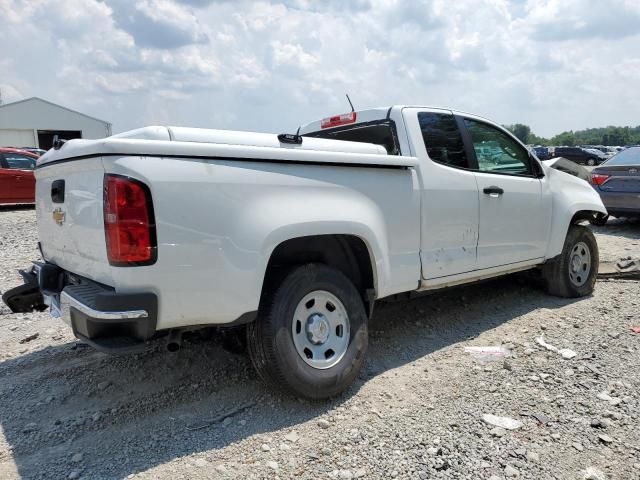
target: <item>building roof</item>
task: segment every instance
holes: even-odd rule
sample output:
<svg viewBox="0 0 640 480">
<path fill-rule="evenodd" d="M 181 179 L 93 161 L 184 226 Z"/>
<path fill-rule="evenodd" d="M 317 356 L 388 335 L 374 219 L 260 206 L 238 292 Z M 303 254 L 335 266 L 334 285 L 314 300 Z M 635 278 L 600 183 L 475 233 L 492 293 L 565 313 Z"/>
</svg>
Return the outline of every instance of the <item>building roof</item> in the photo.
<svg viewBox="0 0 640 480">
<path fill-rule="evenodd" d="M 111 126 L 111 123 L 101 119 L 87 115 L 83 113 L 54 103 L 46 100 L 39 97 L 32 97 L 9 103 L 4 103 L 0 105 L 0 109 L 10 106 L 14 106 L 18 104 L 23 103 L 34 101 L 39 101 L 47 104 L 70 112 L 90 119 L 104 123 L 106 125 Z"/>
</svg>

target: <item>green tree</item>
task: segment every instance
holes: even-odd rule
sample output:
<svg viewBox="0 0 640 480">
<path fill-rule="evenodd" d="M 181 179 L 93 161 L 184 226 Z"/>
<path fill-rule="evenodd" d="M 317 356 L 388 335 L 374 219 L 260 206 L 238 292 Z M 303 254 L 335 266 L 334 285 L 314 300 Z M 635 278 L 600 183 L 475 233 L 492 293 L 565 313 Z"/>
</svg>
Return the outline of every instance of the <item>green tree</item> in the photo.
<svg viewBox="0 0 640 480">
<path fill-rule="evenodd" d="M 551 138 L 550 141 L 552 145 L 565 146 L 572 146 L 576 145 L 576 141 L 575 136 L 573 130 L 568 132 L 564 132 Z"/>
<path fill-rule="evenodd" d="M 520 140 L 527 145 L 529 143 L 531 132 L 531 128 L 527 125 L 517 123 L 518 124 L 508 125 L 504 126 L 509 130 Z"/>
</svg>

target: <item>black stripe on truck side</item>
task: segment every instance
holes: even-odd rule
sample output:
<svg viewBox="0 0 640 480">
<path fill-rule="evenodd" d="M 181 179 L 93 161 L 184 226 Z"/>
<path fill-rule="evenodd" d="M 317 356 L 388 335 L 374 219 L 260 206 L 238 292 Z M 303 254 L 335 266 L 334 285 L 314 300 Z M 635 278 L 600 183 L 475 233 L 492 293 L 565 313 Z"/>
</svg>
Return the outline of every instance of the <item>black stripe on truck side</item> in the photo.
<svg viewBox="0 0 640 480">
<path fill-rule="evenodd" d="M 103 154 L 94 154 L 71 157 L 52 161 L 41 165 L 37 165 L 35 169 L 40 169 L 55 165 L 84 159 L 111 156 L 132 156 L 151 157 L 204 160 L 217 161 L 231 161 L 254 162 L 305 165 L 346 167 L 371 168 L 394 169 L 407 169 L 410 167 L 403 165 L 373 164 L 357 163 L 327 162 L 319 162 L 300 160 L 274 159 L 258 158 L 228 157 L 188 155 L 166 155 L 127 153 L 105 153 Z"/>
</svg>

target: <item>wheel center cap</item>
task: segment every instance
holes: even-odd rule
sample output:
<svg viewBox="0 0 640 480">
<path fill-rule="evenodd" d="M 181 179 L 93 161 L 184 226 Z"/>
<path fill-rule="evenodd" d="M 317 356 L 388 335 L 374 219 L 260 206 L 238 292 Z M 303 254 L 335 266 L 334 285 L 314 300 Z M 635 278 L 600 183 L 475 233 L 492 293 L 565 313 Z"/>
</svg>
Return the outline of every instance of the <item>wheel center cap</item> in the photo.
<svg viewBox="0 0 640 480">
<path fill-rule="evenodd" d="M 580 268 L 582 262 L 581 261 L 581 257 L 577 255 L 574 255 L 571 261 L 571 267 L 574 272 L 577 272 Z"/>
<path fill-rule="evenodd" d="M 314 313 L 307 320 L 306 330 L 309 341 L 316 345 L 325 343 L 329 336 L 329 323 L 325 316 L 319 313 Z"/>
</svg>

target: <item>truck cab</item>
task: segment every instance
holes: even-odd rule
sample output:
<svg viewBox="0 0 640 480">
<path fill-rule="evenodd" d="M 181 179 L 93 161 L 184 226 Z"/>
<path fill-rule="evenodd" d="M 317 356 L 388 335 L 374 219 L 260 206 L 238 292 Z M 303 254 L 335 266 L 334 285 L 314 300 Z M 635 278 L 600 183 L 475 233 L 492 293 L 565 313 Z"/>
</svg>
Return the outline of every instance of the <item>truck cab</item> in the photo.
<svg viewBox="0 0 640 480">
<path fill-rule="evenodd" d="M 422 270 L 421 289 L 437 288 L 495 275 L 529 268 L 559 254 L 570 220 L 581 210 L 577 204 L 566 208 L 558 199 L 554 202 L 555 183 L 552 177 L 558 177 L 559 172 L 545 166 L 514 136 L 504 128 L 479 116 L 447 109 L 409 106 L 395 106 L 390 108 L 369 110 L 342 115 L 311 123 L 300 128 L 301 135 L 306 136 L 375 143 L 384 146 L 390 155 L 417 156 L 419 185 L 421 193 L 421 225 L 420 254 Z M 566 196 L 578 202 L 594 201 L 584 181 L 573 181 L 562 174 Z"/>
</svg>

